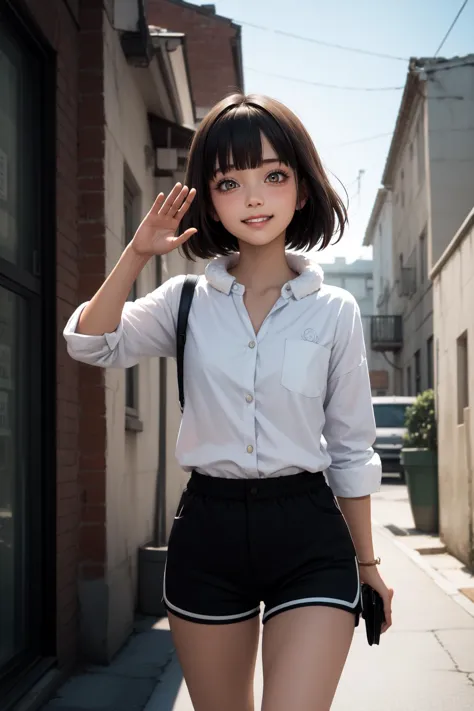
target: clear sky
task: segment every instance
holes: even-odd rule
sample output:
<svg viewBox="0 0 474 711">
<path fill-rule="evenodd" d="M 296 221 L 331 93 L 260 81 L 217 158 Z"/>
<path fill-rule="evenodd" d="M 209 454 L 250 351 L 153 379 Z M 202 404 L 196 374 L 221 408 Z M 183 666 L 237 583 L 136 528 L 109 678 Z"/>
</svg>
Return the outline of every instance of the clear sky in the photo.
<svg viewBox="0 0 474 711">
<path fill-rule="evenodd" d="M 336 188 L 344 194 L 335 177 L 345 185 L 351 199 L 349 208 L 350 228 L 341 242 L 320 255 L 320 261 L 330 261 L 336 256 L 346 256 L 349 262 L 361 256 L 370 257 L 372 250 L 360 247 L 380 182 L 403 90 L 375 91 L 357 91 L 325 88 L 303 83 L 299 80 L 349 87 L 404 87 L 409 57 L 428 57 L 434 55 L 462 4 L 461 0 L 292 0 L 214 0 L 216 12 L 242 24 L 245 91 L 268 94 L 288 105 L 302 120 L 311 135 Z M 474 0 L 469 1 L 439 55 L 449 57 L 474 53 Z M 401 61 L 341 50 L 281 35 L 269 30 L 278 30 L 322 41 L 400 57 Z M 360 193 L 358 187 L 358 171 L 365 171 L 360 180 Z M 264 30 L 248 26 L 252 24 L 268 28 Z M 373 140 L 361 141 L 376 136 Z"/>
</svg>

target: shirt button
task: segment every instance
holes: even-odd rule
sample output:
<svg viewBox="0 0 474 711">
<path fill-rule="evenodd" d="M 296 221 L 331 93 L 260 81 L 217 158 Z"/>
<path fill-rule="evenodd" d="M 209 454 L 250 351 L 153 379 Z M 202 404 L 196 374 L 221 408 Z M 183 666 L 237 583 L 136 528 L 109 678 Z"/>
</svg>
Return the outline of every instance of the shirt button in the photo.
<svg viewBox="0 0 474 711">
<path fill-rule="evenodd" d="M 254 348 L 256 344 L 255 345 L 255 340 L 254 342 L 253 340 L 248 343 L 248 347 L 252 349 Z"/>
<path fill-rule="evenodd" d="M 239 287 L 237 283 L 234 283 L 232 286 L 232 290 L 234 291 L 238 291 Z"/>
<path fill-rule="evenodd" d="M 291 285 L 289 284 L 288 283 L 285 287 L 286 291 L 291 291 Z"/>
<path fill-rule="evenodd" d="M 248 403 L 252 403 L 254 398 L 253 397 L 251 394 L 247 394 L 246 397 L 247 404 Z"/>
<path fill-rule="evenodd" d="M 248 445 L 247 448 L 247 453 L 252 454 L 254 450 L 253 446 L 252 445 Z"/>
<path fill-rule="evenodd" d="M 258 491 L 257 487 L 251 487 L 250 491 L 251 495 L 255 495 L 259 492 Z"/>
</svg>

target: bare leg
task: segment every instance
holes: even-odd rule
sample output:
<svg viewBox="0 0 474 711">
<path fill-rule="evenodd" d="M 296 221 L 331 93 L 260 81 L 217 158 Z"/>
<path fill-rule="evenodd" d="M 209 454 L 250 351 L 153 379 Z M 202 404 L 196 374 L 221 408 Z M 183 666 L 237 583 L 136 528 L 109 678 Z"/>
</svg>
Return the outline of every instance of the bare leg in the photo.
<svg viewBox="0 0 474 711">
<path fill-rule="evenodd" d="M 294 609 L 281 613 L 268 621 L 264 627 L 263 642 L 263 657 L 264 687 L 262 711 L 328 711 L 331 706 L 353 637 L 355 624 L 353 614 L 343 610 L 321 606 Z"/>
<path fill-rule="evenodd" d="M 189 622 L 168 613 L 173 640 L 195 711 L 254 711 L 253 688 L 254 671 L 259 638 L 259 617 L 239 623 L 218 625 L 208 625 Z"/>
</svg>

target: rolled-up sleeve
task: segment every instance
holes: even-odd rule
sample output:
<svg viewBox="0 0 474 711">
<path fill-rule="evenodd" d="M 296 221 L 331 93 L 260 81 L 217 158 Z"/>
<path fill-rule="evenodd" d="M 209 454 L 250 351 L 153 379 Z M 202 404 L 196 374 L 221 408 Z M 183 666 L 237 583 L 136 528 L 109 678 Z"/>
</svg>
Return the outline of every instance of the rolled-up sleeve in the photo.
<svg viewBox="0 0 474 711">
<path fill-rule="evenodd" d="M 72 358 L 81 362 L 102 367 L 126 368 L 135 365 L 144 356 L 174 356 L 176 347 L 176 315 L 184 277 L 174 277 L 154 291 L 134 301 L 125 303 L 120 323 L 114 332 L 97 335 L 86 335 L 75 332 L 81 314 L 88 302 L 81 304 L 70 317 L 64 329 L 63 334 L 66 340 L 68 353 Z"/>
<path fill-rule="evenodd" d="M 371 391 L 360 311 L 356 301 L 348 295 L 341 307 L 336 325 L 335 336 L 330 358 L 327 390 L 325 400 L 325 423 L 323 432 L 331 462 L 326 474 L 334 495 L 342 497 L 362 497 L 380 490 L 382 472 L 380 458 L 372 448 L 376 435 L 376 430 L 371 395 Z"/>
</svg>

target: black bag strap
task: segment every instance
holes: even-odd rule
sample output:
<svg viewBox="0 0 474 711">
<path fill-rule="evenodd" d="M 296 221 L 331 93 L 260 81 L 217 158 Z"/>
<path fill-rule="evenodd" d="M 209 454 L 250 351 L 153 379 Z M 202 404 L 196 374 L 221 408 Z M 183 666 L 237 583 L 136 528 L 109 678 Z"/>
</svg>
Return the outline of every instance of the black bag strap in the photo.
<svg viewBox="0 0 474 711">
<path fill-rule="evenodd" d="M 194 294 L 195 289 L 199 276 L 195 275 L 187 275 L 183 284 L 180 300 L 177 323 L 176 342 L 177 372 L 179 400 L 182 413 L 184 409 L 184 352 L 185 348 L 188 318 Z"/>
</svg>

